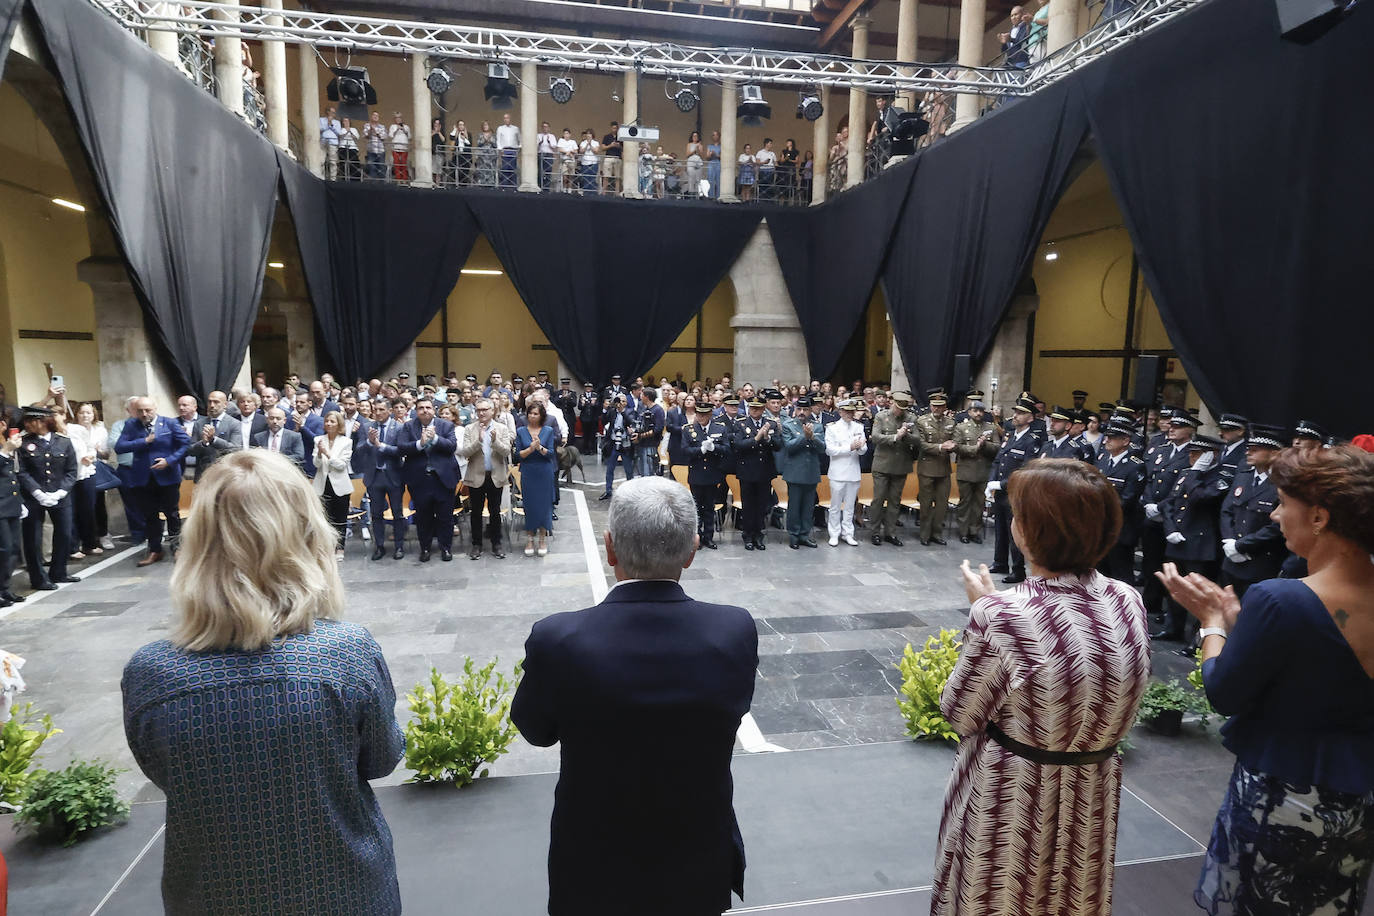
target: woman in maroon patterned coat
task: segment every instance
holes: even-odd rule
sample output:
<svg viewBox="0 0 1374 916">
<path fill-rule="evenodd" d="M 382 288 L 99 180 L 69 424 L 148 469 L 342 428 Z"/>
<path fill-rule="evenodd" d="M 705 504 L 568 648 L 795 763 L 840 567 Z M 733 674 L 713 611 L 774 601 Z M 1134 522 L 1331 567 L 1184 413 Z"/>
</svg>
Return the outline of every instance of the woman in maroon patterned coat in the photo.
<svg viewBox="0 0 1374 916">
<path fill-rule="evenodd" d="M 942 695 L 942 714 L 963 737 L 947 790 L 936 861 L 931 914 L 979 916 L 1073 916 L 1110 913 L 1121 760 L 1115 749 L 1130 727 L 1150 670 L 1150 647 L 1144 605 L 1134 588 L 1096 573 L 1095 565 L 1115 542 L 1121 523 L 1120 503 L 1111 484 L 1091 465 L 1068 458 L 1032 461 L 1010 478 L 1009 495 L 1014 515 L 1012 536 L 1027 558 L 1032 576 L 1017 588 L 997 593 L 985 565 L 975 575 L 965 562 L 963 572 L 972 607 L 960 658 Z"/>
</svg>

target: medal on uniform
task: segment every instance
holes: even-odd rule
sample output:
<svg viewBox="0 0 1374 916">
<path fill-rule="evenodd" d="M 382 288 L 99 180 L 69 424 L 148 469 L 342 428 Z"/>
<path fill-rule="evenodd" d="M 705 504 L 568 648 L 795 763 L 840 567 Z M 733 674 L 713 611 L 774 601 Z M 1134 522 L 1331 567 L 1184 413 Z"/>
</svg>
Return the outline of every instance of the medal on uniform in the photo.
<svg viewBox="0 0 1374 916">
<path fill-rule="evenodd" d="M 1243 486 L 1237 486 L 1234 491 L 1234 495 L 1238 498 L 1242 495 L 1243 491 Z"/>
<path fill-rule="evenodd" d="M 36 443 L 30 443 L 27 445 L 27 449 L 32 452 L 36 450 Z"/>
</svg>

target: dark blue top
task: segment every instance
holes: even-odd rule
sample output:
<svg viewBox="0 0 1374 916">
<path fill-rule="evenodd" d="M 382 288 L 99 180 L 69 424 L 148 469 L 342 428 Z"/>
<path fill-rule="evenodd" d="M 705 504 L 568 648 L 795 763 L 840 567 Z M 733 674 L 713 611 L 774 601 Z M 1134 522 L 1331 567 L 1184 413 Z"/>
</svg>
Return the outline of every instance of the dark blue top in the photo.
<svg viewBox="0 0 1374 916">
<path fill-rule="evenodd" d="M 188 652 L 164 640 L 140 648 L 126 666 L 122 682 L 126 738 L 142 771 L 167 795 L 166 836 L 162 889 L 166 914 L 218 914 L 398 914 L 401 909 L 391 834 L 367 780 L 390 774 L 403 754 L 404 738 L 394 714 L 396 696 L 381 650 L 367 630 L 354 624 L 321 620 L 311 633 L 287 637 L 260 652 Z"/>
<path fill-rule="evenodd" d="M 1318 596 L 1301 580 L 1275 579 L 1259 583 L 1246 590 L 1241 612 L 1221 654 L 1202 665 L 1207 697 L 1218 713 L 1231 717 L 1221 729 L 1224 743 L 1246 767 L 1297 785 L 1312 785 L 1360 795 L 1374 790 L 1374 684 Z"/>
</svg>

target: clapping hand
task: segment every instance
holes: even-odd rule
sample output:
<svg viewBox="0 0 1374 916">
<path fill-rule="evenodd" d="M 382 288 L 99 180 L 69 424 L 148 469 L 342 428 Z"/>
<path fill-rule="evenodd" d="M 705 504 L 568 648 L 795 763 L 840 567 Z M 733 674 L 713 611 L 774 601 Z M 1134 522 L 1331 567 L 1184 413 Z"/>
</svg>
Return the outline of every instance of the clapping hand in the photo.
<svg viewBox="0 0 1374 916">
<path fill-rule="evenodd" d="M 967 596 L 971 604 L 980 598 L 998 592 L 993 583 L 989 568 L 986 564 L 980 563 L 976 574 L 971 568 L 969 562 L 966 558 L 961 564 L 960 570 Z"/>
<path fill-rule="evenodd" d="M 203 441 L 207 444 L 211 443 L 215 437 L 216 431 L 214 427 L 206 423 L 202 430 L 202 435 Z"/>
<path fill-rule="evenodd" d="M 168 462 L 163 458 L 157 458 L 151 465 L 151 470 L 157 471 L 165 469 L 169 467 Z"/>
<path fill-rule="evenodd" d="M 1231 586 L 1222 588 L 1199 574 L 1180 575 L 1175 563 L 1165 563 L 1161 571 L 1155 573 L 1174 601 L 1182 606 L 1200 622 L 1203 627 L 1223 627 L 1229 631 L 1234 625 L 1241 608 L 1240 600 Z"/>
<path fill-rule="evenodd" d="M 369 429 L 368 434 L 368 440 L 371 445 L 376 446 L 380 444 L 379 434 L 378 429 L 374 426 Z"/>
<path fill-rule="evenodd" d="M 853 437 L 850 448 L 851 451 L 859 451 L 863 446 L 863 437 L 857 435 Z"/>
<path fill-rule="evenodd" d="M 946 440 L 941 444 L 940 448 L 944 451 L 948 452 L 953 450 L 956 446 L 955 442 L 952 440 Z"/>
<path fill-rule="evenodd" d="M 322 457 L 327 457 L 328 451 L 328 444 L 326 439 L 322 437 L 316 441 L 316 452 Z"/>
</svg>

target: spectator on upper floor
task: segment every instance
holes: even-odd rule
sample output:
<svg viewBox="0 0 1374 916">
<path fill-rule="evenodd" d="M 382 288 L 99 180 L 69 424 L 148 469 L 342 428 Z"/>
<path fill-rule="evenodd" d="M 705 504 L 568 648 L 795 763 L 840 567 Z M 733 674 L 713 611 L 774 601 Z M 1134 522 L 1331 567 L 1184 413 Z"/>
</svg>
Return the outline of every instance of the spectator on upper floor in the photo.
<svg viewBox="0 0 1374 916">
<path fill-rule="evenodd" d="M 404 120 L 403 114 L 399 111 L 394 113 L 393 122 L 387 129 L 391 152 L 393 177 L 396 181 L 407 183 L 411 180 L 408 163 L 408 159 L 411 142 L 411 130 Z"/>
<path fill-rule="evenodd" d="M 600 175 L 600 189 L 602 194 L 614 194 L 619 192 L 623 151 L 623 144 L 619 138 L 619 122 L 611 121 L 609 131 L 602 139 L 603 158 Z"/>
<path fill-rule="evenodd" d="M 536 135 L 536 143 L 539 171 L 539 185 L 542 192 L 551 190 L 553 167 L 558 151 L 558 138 L 552 131 L 549 122 L 541 122 L 540 132 Z"/>
<path fill-rule="evenodd" d="M 999 33 L 997 37 L 1009 68 L 1024 69 L 1029 65 L 1028 45 L 1030 30 L 1030 15 L 1020 6 L 1015 6 L 1010 10 L 1008 31 Z"/>
<path fill-rule="evenodd" d="M 344 117 L 339 132 L 339 157 L 343 173 L 343 179 L 356 181 L 361 179 L 361 168 L 358 155 L 359 147 L 359 132 L 357 128 L 353 127 L 350 118 Z"/>
<path fill-rule="evenodd" d="M 339 143 L 342 126 L 336 115 L 336 109 L 332 105 L 326 109 L 325 115 L 319 118 L 320 132 L 320 143 L 325 153 L 324 176 L 326 180 L 337 180 L 339 176 Z"/>
<path fill-rule="evenodd" d="M 497 127 L 495 135 L 496 147 L 500 155 L 500 168 L 499 183 L 501 187 L 514 189 L 517 185 L 517 177 L 519 153 L 522 142 L 519 128 L 512 123 L 511 114 L 508 112 L 503 114 L 501 124 Z"/>
<path fill-rule="evenodd" d="M 387 128 L 381 124 L 379 111 L 373 110 L 362 129 L 362 136 L 365 146 L 365 177 L 371 180 L 383 180 L 386 176 L 385 156 L 386 152 Z"/>
</svg>

